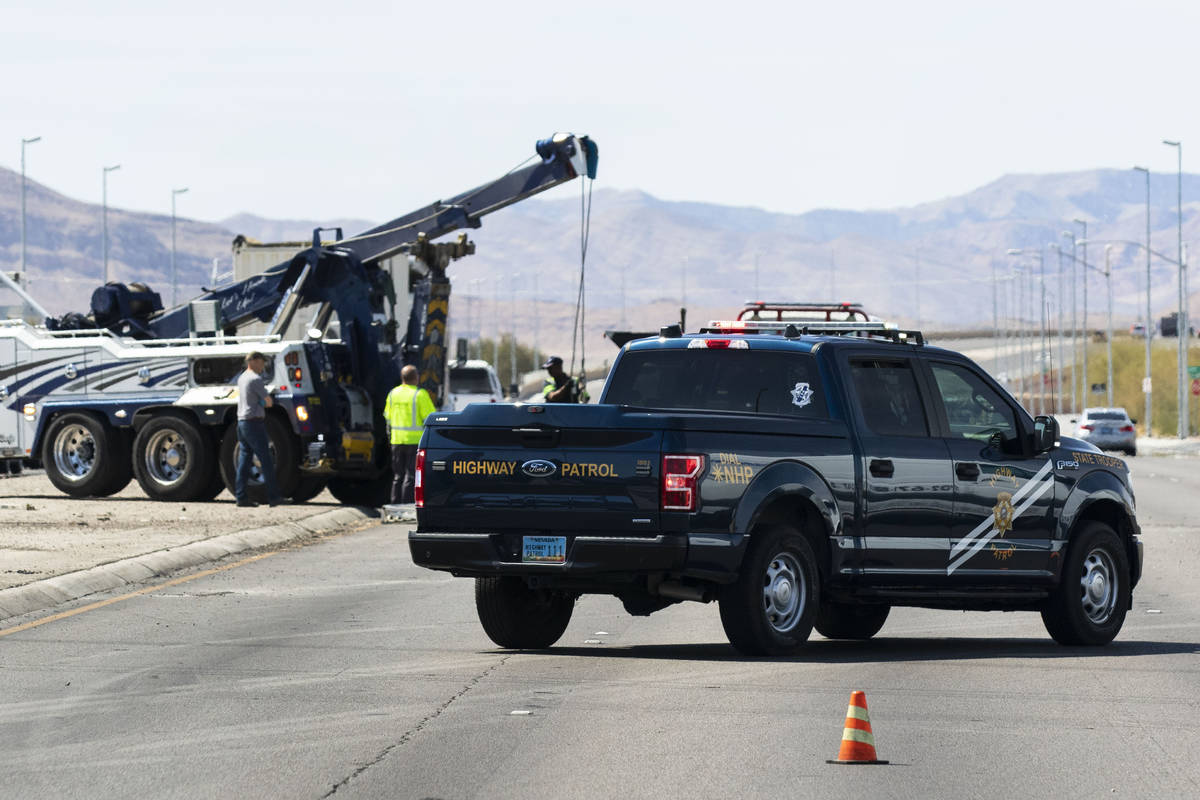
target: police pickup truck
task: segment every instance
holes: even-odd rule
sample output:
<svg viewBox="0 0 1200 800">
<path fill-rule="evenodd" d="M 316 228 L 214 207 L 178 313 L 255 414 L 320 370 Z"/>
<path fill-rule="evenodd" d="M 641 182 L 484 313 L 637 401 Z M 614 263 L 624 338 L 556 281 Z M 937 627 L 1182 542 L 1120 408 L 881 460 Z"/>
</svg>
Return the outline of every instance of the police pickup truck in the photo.
<svg viewBox="0 0 1200 800">
<path fill-rule="evenodd" d="M 682 336 L 676 325 L 622 347 L 597 405 L 488 404 L 430 417 L 418 452 L 417 527 L 408 537 L 415 564 L 475 579 L 476 608 L 486 634 L 502 648 L 547 648 L 560 638 L 582 593 L 614 594 L 633 615 L 646 615 L 681 601 L 717 602 L 725 632 L 735 649 L 747 655 L 781 655 L 798 651 L 813 630 L 833 639 L 868 639 L 882 628 L 892 606 L 1039 612 L 1050 635 L 1064 645 L 1103 645 L 1119 633 L 1141 572 L 1142 550 L 1127 465 L 1086 443 L 1060 436 L 1053 417 L 1033 417 L 982 369 L 961 354 L 925 345 L 920 332 L 854 327 L 817 329 L 741 322 Z"/>
</svg>

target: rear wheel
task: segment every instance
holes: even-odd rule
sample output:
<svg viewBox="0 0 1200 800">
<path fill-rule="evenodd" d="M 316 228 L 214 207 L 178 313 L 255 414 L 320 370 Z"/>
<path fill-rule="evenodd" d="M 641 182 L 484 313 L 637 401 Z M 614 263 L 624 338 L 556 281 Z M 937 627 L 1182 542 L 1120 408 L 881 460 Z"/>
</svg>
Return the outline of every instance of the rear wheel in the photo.
<svg viewBox="0 0 1200 800">
<path fill-rule="evenodd" d="M 89 414 L 70 411 L 55 418 L 45 432 L 42 445 L 42 461 L 48 477 L 54 486 L 68 495 L 78 497 L 111 495 L 128 484 L 130 477 L 130 456 L 126 438 L 99 419 Z"/>
<path fill-rule="evenodd" d="M 498 646 L 511 649 L 543 649 L 552 646 L 565 632 L 573 612 L 575 597 L 570 594 L 542 589 L 530 589 L 522 579 L 510 576 L 477 578 L 475 587 L 477 614 L 486 634 Z"/>
<path fill-rule="evenodd" d="M 295 492 L 301 477 L 298 460 L 298 442 L 291 430 L 276 415 L 267 415 L 265 422 L 269 443 L 276 470 L 276 481 L 281 497 L 289 497 Z M 220 471 L 225 485 L 231 494 L 235 494 L 236 464 L 241 445 L 238 440 L 237 423 L 233 422 L 227 429 L 222 438 L 220 450 Z M 250 500 L 261 503 L 267 502 L 265 483 L 262 479 L 261 465 L 255 457 L 252 461 L 247 487 L 247 495 Z"/>
<path fill-rule="evenodd" d="M 722 624 L 732 646 L 744 655 L 787 655 L 795 652 L 803 645 L 811 632 L 818 605 L 820 576 L 811 546 L 800 532 L 789 526 L 766 526 L 753 531 L 737 582 L 722 587 L 718 598 Z"/>
<path fill-rule="evenodd" d="M 306 502 L 316 497 L 326 488 L 327 482 L 325 478 L 305 476 L 300 478 L 296 489 L 290 497 L 291 502 L 298 504 Z"/>
<path fill-rule="evenodd" d="M 332 495 L 342 504 L 378 508 L 389 502 L 392 477 L 390 468 L 374 479 L 356 479 L 337 477 L 329 479 L 328 488 Z"/>
<path fill-rule="evenodd" d="M 818 633 L 827 638 L 834 639 L 866 640 L 874 636 L 883 626 L 890 612 L 890 605 L 856 605 L 829 602 L 821 604 L 815 619 L 814 626 Z"/>
<path fill-rule="evenodd" d="M 164 415 L 152 418 L 141 427 L 134 441 L 133 471 L 142 489 L 151 499 L 169 501 L 188 501 L 200 499 L 213 483 L 216 466 L 212 440 L 201 431 L 195 423 L 181 416 Z"/>
<path fill-rule="evenodd" d="M 1058 642 L 1065 645 L 1103 645 L 1111 641 L 1122 627 L 1130 602 L 1131 592 L 1129 563 L 1125 550 L 1117 534 L 1106 524 L 1092 521 L 1079 531 L 1068 546 L 1061 580 L 1042 610 L 1042 619 L 1050 635 Z"/>
</svg>

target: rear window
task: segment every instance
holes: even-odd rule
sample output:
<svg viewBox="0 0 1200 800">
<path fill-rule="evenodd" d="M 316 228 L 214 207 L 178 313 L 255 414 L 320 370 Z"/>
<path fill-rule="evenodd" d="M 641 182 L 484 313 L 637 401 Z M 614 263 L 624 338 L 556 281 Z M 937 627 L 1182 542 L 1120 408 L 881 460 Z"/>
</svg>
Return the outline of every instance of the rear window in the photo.
<svg viewBox="0 0 1200 800">
<path fill-rule="evenodd" d="M 491 394 L 493 390 L 487 370 L 483 368 L 451 367 L 449 382 L 451 392 L 471 394 Z"/>
<path fill-rule="evenodd" d="M 194 384 L 199 386 L 208 385 L 222 385 L 234 383 L 246 367 L 244 356 L 230 356 L 228 357 L 210 357 L 194 359 L 192 363 Z M 273 357 L 268 356 L 265 369 L 263 374 L 269 381 L 273 373 Z"/>
<path fill-rule="evenodd" d="M 672 349 L 629 352 L 621 358 L 611 379 L 605 399 L 605 403 L 650 408 L 709 410 L 780 415 L 805 418 L 827 418 L 827 406 L 814 359 L 809 354 L 799 353 L 745 350 Z"/>
<path fill-rule="evenodd" d="M 1122 412 L 1086 411 L 1086 417 L 1091 420 L 1099 420 L 1122 421 L 1127 420 L 1127 415 Z"/>
</svg>

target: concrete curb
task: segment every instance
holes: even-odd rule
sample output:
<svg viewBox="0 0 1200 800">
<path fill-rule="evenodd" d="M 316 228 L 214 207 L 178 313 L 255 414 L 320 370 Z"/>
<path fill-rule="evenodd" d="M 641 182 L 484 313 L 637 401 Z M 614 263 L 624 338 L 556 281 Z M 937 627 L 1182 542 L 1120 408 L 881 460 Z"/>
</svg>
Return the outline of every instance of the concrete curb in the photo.
<svg viewBox="0 0 1200 800">
<path fill-rule="evenodd" d="M 42 610 L 99 592 L 120 589 L 180 570 L 215 561 L 232 554 L 259 548 L 283 544 L 312 534 L 330 531 L 362 520 L 379 516 L 377 511 L 360 507 L 347 506 L 316 514 L 299 520 L 227 534 L 141 555 L 11 588 L 0 590 L 0 621 L 13 617 Z"/>
</svg>

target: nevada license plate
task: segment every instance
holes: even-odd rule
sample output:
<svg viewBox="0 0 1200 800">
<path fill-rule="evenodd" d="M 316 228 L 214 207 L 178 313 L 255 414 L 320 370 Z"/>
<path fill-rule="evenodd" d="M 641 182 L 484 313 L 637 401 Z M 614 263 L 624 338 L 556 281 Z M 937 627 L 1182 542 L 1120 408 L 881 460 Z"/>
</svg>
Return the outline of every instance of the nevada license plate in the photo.
<svg viewBox="0 0 1200 800">
<path fill-rule="evenodd" d="M 560 564 L 565 563 L 566 537 L 536 536 L 523 536 L 523 562 L 546 563 L 553 563 Z"/>
</svg>

